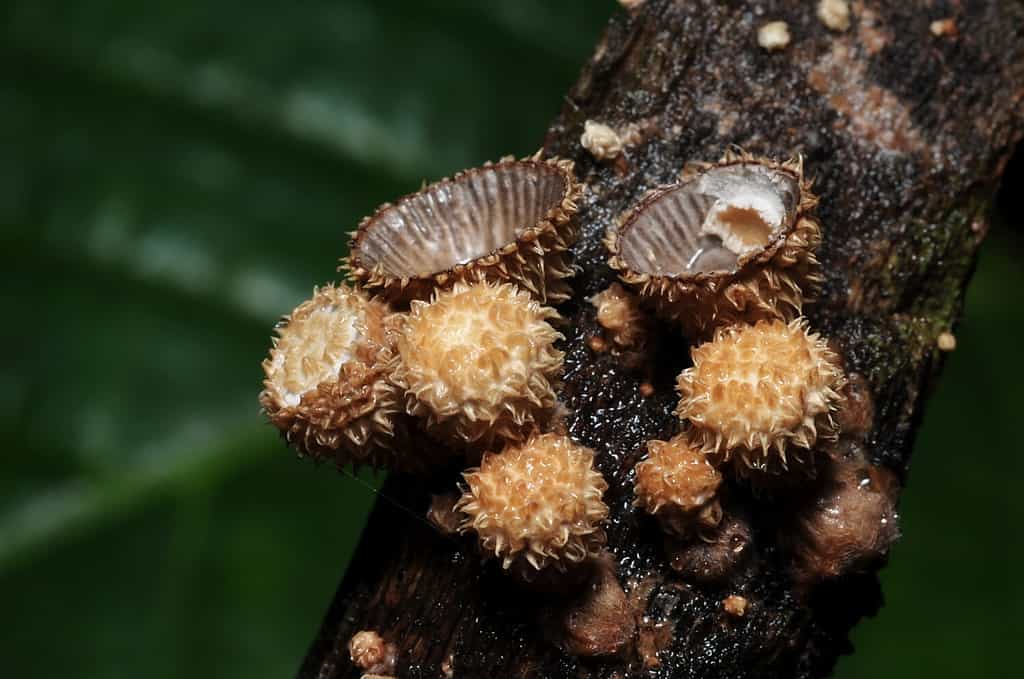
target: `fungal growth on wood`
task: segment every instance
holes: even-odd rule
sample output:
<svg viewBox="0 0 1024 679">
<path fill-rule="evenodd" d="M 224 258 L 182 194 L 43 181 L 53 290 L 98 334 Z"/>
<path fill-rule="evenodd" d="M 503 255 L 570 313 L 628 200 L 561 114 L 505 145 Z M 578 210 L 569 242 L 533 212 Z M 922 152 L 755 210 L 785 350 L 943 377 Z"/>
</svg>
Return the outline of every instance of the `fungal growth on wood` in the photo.
<svg viewBox="0 0 1024 679">
<path fill-rule="evenodd" d="M 486 454 L 479 468 L 469 470 L 463 475 L 468 487 L 455 508 L 467 516 L 461 528 L 476 534 L 484 551 L 500 559 L 502 567 L 528 583 L 535 580 L 539 572 L 549 568 L 561 574 L 597 555 L 606 540 L 601 523 L 609 512 L 602 499 L 608 484 L 593 467 L 594 452 L 575 443 L 567 436 L 549 433 L 533 436 L 523 444 L 507 448 L 499 454 Z"/>
<path fill-rule="evenodd" d="M 551 129 L 541 156 L 471 169 L 376 210 L 355 232 L 348 264 L 358 303 L 326 304 L 326 317 L 307 326 L 324 340 L 301 352 L 284 335 L 302 328 L 297 310 L 269 358 L 263 407 L 296 448 L 324 458 L 389 464 L 403 456 L 368 434 L 366 449 L 350 449 L 337 432 L 315 436 L 300 417 L 281 414 L 350 368 L 381 365 L 368 384 L 389 388 L 378 417 L 406 435 L 424 473 L 389 477 L 359 549 L 300 676 L 337 678 L 358 676 L 344 648 L 355 632 L 385 623 L 399 649 L 393 675 L 418 679 L 450 670 L 458 676 L 618 677 L 677 676 L 821 679 L 848 647 L 847 629 L 873 605 L 863 589 L 899 535 L 897 504 L 922 399 L 953 338 L 964 285 L 980 240 L 976 227 L 1024 123 L 1015 93 L 1024 87 L 1024 46 L 1012 40 L 1024 28 L 1024 10 L 1013 3 L 963 3 L 955 16 L 959 35 L 928 31 L 935 14 L 911 3 L 776 2 L 773 16 L 753 14 L 747 4 L 650 1 L 624 4 Z M 849 103 L 873 101 L 875 118 L 913 124 L 913 144 L 878 144 L 881 132 L 864 129 Z M 614 121 L 628 151 L 611 164 L 595 158 L 616 148 L 582 140 L 587 121 Z M 347 324 L 372 310 L 379 362 L 344 347 L 355 346 Z M 777 16 L 800 30 L 791 43 L 780 31 L 759 48 L 756 29 Z M 843 87 L 821 86 L 820 73 L 839 62 L 858 65 Z M 285 353 L 298 357 L 301 379 L 286 378 Z M 700 163 L 740 144 L 758 155 L 731 151 L 718 163 Z M 822 198 L 820 222 L 803 158 Z"/>
<path fill-rule="evenodd" d="M 577 239 L 574 217 L 583 187 L 574 179 L 573 162 L 536 157 L 520 160 L 509 157 L 483 167 L 466 170 L 381 207 L 362 222 L 350 241 L 350 254 L 343 264 L 353 279 L 398 306 L 429 298 L 436 288 L 446 288 L 458 281 L 510 281 L 526 290 L 543 303 L 558 303 L 569 298 L 571 291 L 566 280 L 574 273 L 566 250 Z"/>
<path fill-rule="evenodd" d="M 718 585 L 728 581 L 750 555 L 753 538 L 753 530 L 746 514 L 731 507 L 725 505 L 722 518 L 713 530 L 704 530 L 697 540 L 680 541 L 671 536 L 666 536 L 664 546 L 671 568 L 687 581 L 694 582 L 704 585 Z"/>
<path fill-rule="evenodd" d="M 786 537 L 793 555 L 792 570 L 795 581 L 804 584 L 812 584 L 855 572 L 862 572 L 878 567 L 885 559 L 891 546 L 900 535 L 896 502 L 899 485 L 893 474 L 886 469 L 877 467 L 856 455 L 831 460 L 810 502 L 803 503 L 792 515 L 792 524 Z"/>
<path fill-rule="evenodd" d="M 690 163 L 678 183 L 650 191 L 608 231 L 605 242 L 611 255 L 609 265 L 644 297 L 653 300 L 660 313 L 682 324 L 685 333 L 695 338 L 708 336 L 715 327 L 766 318 L 793 319 L 821 282 L 815 251 L 820 242 L 820 226 L 809 214 L 817 203 L 799 160 L 780 163 L 731 152 L 718 164 Z"/>
<path fill-rule="evenodd" d="M 691 437 L 704 452 L 722 461 L 730 461 L 739 477 L 754 476 L 756 482 L 773 482 L 790 473 L 813 477 L 815 468 L 815 444 L 821 439 L 836 439 L 837 429 L 833 414 L 841 399 L 841 391 L 846 381 L 835 356 L 822 337 L 809 331 L 806 320 L 798 319 L 787 324 L 780 321 L 760 321 L 754 325 L 732 326 L 718 330 L 713 341 L 702 344 L 692 351 L 693 365 L 678 376 L 677 388 L 681 398 L 675 413 L 691 425 Z"/>
<path fill-rule="evenodd" d="M 721 508 L 715 496 L 723 478 L 700 449 L 692 446 L 685 436 L 678 436 L 669 441 L 652 440 L 648 442 L 648 456 L 635 467 L 636 477 L 635 488 L 636 504 L 657 518 L 665 531 L 679 537 L 686 537 L 700 531 L 715 528 L 721 520 Z"/>
<path fill-rule="evenodd" d="M 386 642 L 375 630 L 363 630 L 354 635 L 348 643 L 348 650 L 352 663 L 360 669 L 372 675 L 379 675 L 390 674 L 394 669 L 396 661 L 396 649 L 394 644 Z"/>
<path fill-rule="evenodd" d="M 637 298 L 618 283 L 614 283 L 590 299 L 596 310 L 597 321 L 606 332 L 613 346 L 620 351 L 642 352 L 646 347 L 651 330 L 649 320 L 641 308 Z"/>
<path fill-rule="evenodd" d="M 301 454 L 320 460 L 330 460 L 341 466 L 367 464 L 374 466 L 415 465 L 415 461 L 403 453 L 406 441 L 401 392 L 390 380 L 394 350 L 387 324 L 389 312 L 386 306 L 360 291 L 341 286 L 327 285 L 316 291 L 313 298 L 301 304 L 279 323 L 270 356 L 263 362 L 265 378 L 259 403 L 289 444 Z"/>
<path fill-rule="evenodd" d="M 430 303 L 416 300 L 402 322 L 397 342 L 398 363 L 392 379 L 404 389 L 407 413 L 418 417 L 432 435 L 451 446 L 475 449 L 479 453 L 510 441 L 520 441 L 553 416 L 556 400 L 553 384 L 561 373 L 563 354 L 553 346 L 561 336 L 548 322 L 558 317 L 556 312 L 539 304 L 523 290 L 506 283 L 484 282 L 472 284 L 456 283 L 453 289 L 436 292 Z"/>
</svg>

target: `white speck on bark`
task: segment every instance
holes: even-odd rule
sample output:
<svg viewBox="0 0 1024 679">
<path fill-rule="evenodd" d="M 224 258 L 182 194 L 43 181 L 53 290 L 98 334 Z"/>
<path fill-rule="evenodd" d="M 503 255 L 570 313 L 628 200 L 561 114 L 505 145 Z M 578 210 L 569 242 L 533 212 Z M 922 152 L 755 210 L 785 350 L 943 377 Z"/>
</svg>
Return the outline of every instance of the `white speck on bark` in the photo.
<svg viewBox="0 0 1024 679">
<path fill-rule="evenodd" d="M 831 30 L 841 32 L 848 30 L 850 26 L 850 11 L 849 4 L 844 0 L 821 0 L 817 9 L 817 15 L 822 22 Z"/>
<path fill-rule="evenodd" d="M 782 21 L 773 21 L 767 23 L 760 27 L 757 34 L 758 44 L 763 48 L 769 51 L 776 51 L 784 48 L 790 43 L 790 35 L 787 22 Z"/>
<path fill-rule="evenodd" d="M 945 331 L 940 334 L 937 339 L 937 344 L 939 349 L 944 352 L 951 352 L 956 349 L 957 343 L 955 336 L 951 332 Z"/>
<path fill-rule="evenodd" d="M 958 28 L 954 19 L 952 18 L 946 18 L 931 22 L 930 27 L 930 32 L 937 37 L 956 37 L 958 34 Z"/>
<path fill-rule="evenodd" d="M 580 144 L 598 160 L 613 159 L 620 155 L 623 149 L 623 143 L 617 132 L 607 125 L 587 119 L 584 126 L 584 131 L 580 139 Z"/>
</svg>

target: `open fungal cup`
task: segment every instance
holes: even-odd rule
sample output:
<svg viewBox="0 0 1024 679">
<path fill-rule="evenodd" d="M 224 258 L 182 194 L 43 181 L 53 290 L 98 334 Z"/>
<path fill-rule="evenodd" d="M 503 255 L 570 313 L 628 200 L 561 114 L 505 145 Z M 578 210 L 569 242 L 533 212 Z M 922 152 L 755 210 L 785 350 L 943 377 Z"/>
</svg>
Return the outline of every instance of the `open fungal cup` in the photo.
<svg viewBox="0 0 1024 679">
<path fill-rule="evenodd" d="M 731 152 L 718 164 L 696 164 L 686 169 L 678 183 L 650 191 L 608 231 L 605 241 L 611 255 L 609 264 L 645 297 L 653 299 L 660 313 L 681 323 L 688 334 L 703 338 L 722 325 L 768 318 L 791 319 L 799 315 L 803 303 L 821 282 L 814 250 L 820 242 L 820 226 L 809 214 L 817 202 L 803 176 L 800 159 L 779 163 Z"/>
<path fill-rule="evenodd" d="M 583 188 L 574 178 L 572 161 L 555 159 L 541 160 L 538 155 L 521 161 L 510 158 L 465 171 L 430 185 L 391 204 L 385 204 L 360 224 L 351 241 L 347 266 L 352 277 L 370 291 L 378 293 L 400 307 L 415 299 L 426 300 L 436 288 L 448 288 L 457 281 L 491 280 L 512 282 L 529 291 L 541 303 L 556 304 L 571 296 L 567 279 L 574 273 L 567 250 L 577 236 L 573 220 Z"/>
<path fill-rule="evenodd" d="M 368 298 L 363 292 L 345 287 L 328 285 L 317 290 L 312 298 L 302 303 L 278 325 L 273 347 L 263 366 L 266 377 L 260 399 L 263 409 L 291 446 L 301 454 L 335 461 L 339 466 L 364 464 L 387 466 L 409 462 L 398 455 L 405 439 L 401 392 L 389 379 L 395 358 L 388 326 L 388 310 L 382 303 Z"/>
</svg>

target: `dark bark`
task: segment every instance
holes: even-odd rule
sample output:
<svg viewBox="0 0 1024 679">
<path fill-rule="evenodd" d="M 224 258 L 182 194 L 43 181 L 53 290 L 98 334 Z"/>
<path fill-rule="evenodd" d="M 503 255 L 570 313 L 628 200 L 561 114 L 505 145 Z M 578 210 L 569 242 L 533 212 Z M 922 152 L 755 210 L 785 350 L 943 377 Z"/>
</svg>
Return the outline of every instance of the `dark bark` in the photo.
<svg viewBox="0 0 1024 679">
<path fill-rule="evenodd" d="M 620 579 L 643 615 L 640 649 L 660 648 L 660 666 L 644 669 L 636 653 L 613 659 L 579 659 L 556 650 L 537 621 L 543 597 L 523 594 L 491 564 L 481 565 L 469 542 L 443 537 L 394 504 L 380 500 L 299 676 L 357 677 L 344 646 L 359 629 L 375 629 L 399 646 L 399 677 L 437 677 L 450 655 L 455 677 L 508 676 L 823 677 L 848 648 L 847 633 L 857 619 L 876 610 L 880 597 L 874 574 L 849 577 L 800 596 L 792 583 L 769 511 L 756 512 L 754 557 L 728 587 L 687 583 L 668 567 L 657 528 L 631 507 L 631 471 L 647 440 L 673 432 L 673 380 L 688 352 L 674 333 L 663 337 L 653 398 L 640 395 L 641 376 L 588 349 L 586 339 L 597 332 L 593 310 L 584 300 L 613 281 L 600 240 L 607 225 L 649 187 L 670 181 L 687 160 L 715 160 L 732 143 L 757 154 L 782 157 L 801 152 L 822 201 L 824 295 L 807 313 L 813 325 L 837 343 L 849 371 L 864 377 L 874 403 L 872 429 L 863 445 L 869 458 L 904 478 L 924 399 L 942 362 L 935 338 L 956 323 L 996 185 L 1024 123 L 1024 11 L 1018 2 L 855 2 L 852 29 L 832 34 L 819 21 L 809 0 L 764 3 L 648 0 L 638 12 L 617 14 L 547 135 L 544 152 L 574 159 L 589 190 L 581 210 L 582 237 L 574 252 L 582 271 L 575 281 L 576 299 L 560 309 L 569 319 L 564 393 L 573 437 L 596 450 L 609 485 L 609 546 L 618 563 Z M 597 163 L 578 144 L 587 118 L 619 126 L 638 122 L 643 138 L 616 163 Z M 458 477 L 455 469 L 430 481 L 394 476 L 383 493 L 422 516 L 429 506 L 428 488 L 453 488 Z M 793 40 L 785 50 L 769 54 L 756 44 L 756 28 L 770 18 L 788 21 Z M 752 603 L 746 617 L 731 623 L 722 612 L 722 598 L 739 591 Z M 959 35 L 938 37 L 928 30 L 932 20 L 953 16 Z"/>
</svg>

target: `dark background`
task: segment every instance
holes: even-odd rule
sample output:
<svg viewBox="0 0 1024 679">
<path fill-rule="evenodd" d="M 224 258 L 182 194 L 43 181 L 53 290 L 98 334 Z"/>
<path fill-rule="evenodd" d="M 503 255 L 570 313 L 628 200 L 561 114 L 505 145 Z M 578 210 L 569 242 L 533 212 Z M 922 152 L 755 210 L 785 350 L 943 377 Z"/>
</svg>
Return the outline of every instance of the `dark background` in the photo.
<svg viewBox="0 0 1024 679">
<path fill-rule="evenodd" d="M 0 615 L 0 674 L 11 677 L 283 677 L 294 673 L 346 566 L 374 496 L 353 479 L 294 460 L 259 414 L 256 398 L 272 323 L 334 274 L 351 228 L 377 205 L 448 173 L 506 154 L 534 151 L 615 4 L 599 2 L 433 0 L 294 3 L 291 10 L 250 2 L 35 1 L 7 2 L 0 9 L 0 246 L 3 264 L 4 351 L 0 360 Z M 1019 160 L 982 255 L 954 352 L 925 417 L 901 511 L 905 534 L 882 577 L 888 605 L 853 633 L 857 654 L 840 662 L 838 677 L 1000 677 L 1013 675 L 1021 635 L 1021 425 L 1024 400 L 1019 354 L 1024 328 Z"/>
</svg>

